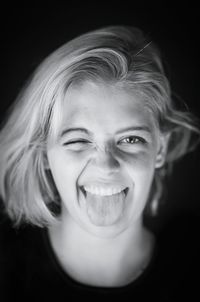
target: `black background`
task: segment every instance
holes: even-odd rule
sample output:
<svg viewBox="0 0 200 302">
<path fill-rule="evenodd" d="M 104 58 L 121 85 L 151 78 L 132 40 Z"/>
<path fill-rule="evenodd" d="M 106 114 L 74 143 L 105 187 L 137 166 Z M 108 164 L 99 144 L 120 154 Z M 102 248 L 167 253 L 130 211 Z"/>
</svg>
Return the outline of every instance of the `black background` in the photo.
<svg viewBox="0 0 200 302">
<path fill-rule="evenodd" d="M 114 1 L 100 2 L 95 0 L 90 2 L 79 1 L 47 2 L 38 2 L 23 4 L 17 6 L 8 1 L 6 7 L 2 8 L 0 17 L 1 21 L 0 27 L 1 31 L 1 87 L 0 91 L 1 109 L 1 120 L 4 116 L 6 109 L 13 101 L 31 73 L 46 56 L 62 44 L 74 37 L 87 31 L 108 25 L 113 25 L 117 24 L 138 26 L 151 36 L 161 49 L 164 59 L 167 63 L 167 70 L 173 91 L 181 97 L 196 115 L 200 118 L 199 91 L 199 61 L 200 45 L 199 24 L 200 14 L 197 6 L 193 6 L 192 2 L 179 5 L 171 5 L 163 0 L 159 6 L 151 3 L 138 6 L 137 1 Z M 188 155 L 177 163 L 172 177 L 169 183 L 169 190 L 167 204 L 164 211 L 170 214 L 189 213 L 200 216 L 199 188 L 200 184 L 200 158 L 198 149 L 192 154 Z"/>
</svg>

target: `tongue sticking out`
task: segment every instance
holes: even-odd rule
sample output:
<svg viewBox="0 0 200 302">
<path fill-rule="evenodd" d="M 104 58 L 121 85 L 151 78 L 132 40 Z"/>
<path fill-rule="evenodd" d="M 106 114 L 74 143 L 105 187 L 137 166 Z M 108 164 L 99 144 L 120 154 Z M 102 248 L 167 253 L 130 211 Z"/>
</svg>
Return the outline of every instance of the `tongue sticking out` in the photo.
<svg viewBox="0 0 200 302">
<path fill-rule="evenodd" d="M 103 196 L 92 194 L 88 192 L 86 194 L 86 201 L 87 213 L 89 218 L 92 223 L 98 226 L 106 226 L 114 224 L 120 217 L 122 215 L 124 207 L 125 194 L 123 190 L 122 192 L 108 196 Z"/>
</svg>

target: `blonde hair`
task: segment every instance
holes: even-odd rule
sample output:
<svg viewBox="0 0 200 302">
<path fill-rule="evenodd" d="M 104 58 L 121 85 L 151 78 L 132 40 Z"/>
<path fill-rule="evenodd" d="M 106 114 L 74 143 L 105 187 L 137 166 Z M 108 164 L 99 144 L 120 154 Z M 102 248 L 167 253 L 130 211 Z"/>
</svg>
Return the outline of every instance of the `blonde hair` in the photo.
<svg viewBox="0 0 200 302">
<path fill-rule="evenodd" d="M 140 94 L 154 114 L 159 127 L 161 131 L 170 134 L 169 145 L 165 165 L 155 172 L 154 193 L 160 196 L 162 191 L 163 179 L 173 162 L 188 152 L 194 149 L 197 143 L 197 139 L 192 139 L 194 133 L 199 137 L 200 132 L 194 121 L 194 117 L 187 109 L 177 108 L 171 96 L 170 86 L 164 72 L 159 51 L 153 42 L 149 41 L 139 29 L 131 27 L 119 26 L 112 26 L 87 33 L 76 38 L 61 47 L 44 60 L 35 72 L 20 94 L 7 115 L 7 119 L 2 128 L 0 135 L 1 144 L 0 149 L 0 193 L 7 213 L 17 226 L 23 221 L 40 226 L 46 226 L 54 223 L 57 219 L 54 209 L 57 203 L 59 209 L 59 195 L 54 184 L 51 174 L 45 167 L 47 140 L 56 139 L 62 117 L 62 105 L 69 86 L 86 81 L 106 82 L 111 84 L 120 83 L 125 87 L 129 87 Z"/>
</svg>

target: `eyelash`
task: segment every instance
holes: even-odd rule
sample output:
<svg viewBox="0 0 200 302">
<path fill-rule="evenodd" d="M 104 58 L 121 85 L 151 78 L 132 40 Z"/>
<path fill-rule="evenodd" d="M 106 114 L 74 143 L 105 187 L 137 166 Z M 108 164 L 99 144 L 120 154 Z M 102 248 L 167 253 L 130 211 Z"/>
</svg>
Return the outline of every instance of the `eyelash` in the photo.
<svg viewBox="0 0 200 302">
<path fill-rule="evenodd" d="M 77 139 L 79 140 L 75 140 L 64 143 L 63 145 L 66 145 L 78 143 L 91 143 L 89 141 L 85 140 Z"/>
<path fill-rule="evenodd" d="M 143 138 L 138 136 L 129 136 L 127 137 L 126 137 L 121 140 L 120 139 L 120 143 L 124 143 L 121 141 L 126 140 L 132 138 L 130 139 L 134 139 L 135 142 L 133 143 L 127 143 L 132 145 L 133 144 L 144 144 L 148 142 Z"/>
<path fill-rule="evenodd" d="M 128 144 L 132 145 L 137 144 L 144 144 L 148 142 L 143 138 L 138 136 L 128 136 L 130 137 L 126 137 L 120 140 L 119 143 L 120 144 Z M 82 143 L 91 144 L 91 142 L 87 140 L 79 139 L 78 140 L 70 141 L 63 144 L 64 146 L 76 144 L 80 143 L 80 144 Z M 135 140 L 135 142 L 134 143 L 130 143 L 126 142 L 124 143 L 123 140 L 125 140 L 130 139 L 130 138 Z"/>
</svg>

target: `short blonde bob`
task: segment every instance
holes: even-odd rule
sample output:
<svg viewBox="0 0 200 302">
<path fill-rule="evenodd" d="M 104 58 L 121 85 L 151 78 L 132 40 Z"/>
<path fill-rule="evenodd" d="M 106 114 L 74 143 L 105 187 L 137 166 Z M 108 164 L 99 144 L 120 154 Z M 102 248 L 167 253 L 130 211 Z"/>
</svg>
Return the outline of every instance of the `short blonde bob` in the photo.
<svg viewBox="0 0 200 302">
<path fill-rule="evenodd" d="M 59 206 L 59 195 L 56 189 L 51 173 L 45 166 L 47 140 L 55 140 L 58 135 L 62 116 L 62 106 L 69 86 L 86 81 L 91 81 L 122 85 L 141 95 L 144 101 L 153 113 L 160 131 L 170 134 L 169 144 L 165 163 L 163 167 L 155 170 L 155 177 L 153 185 L 153 196 L 160 196 L 165 176 L 173 162 L 196 147 L 200 132 L 193 115 L 184 107 L 178 108 L 171 96 L 170 86 L 163 69 L 160 53 L 154 43 L 148 40 L 140 29 L 124 26 L 111 26 L 84 34 L 63 45 L 44 60 L 36 70 L 33 75 L 20 94 L 10 110 L 0 132 L 0 192 L 6 212 L 16 225 L 26 222 L 42 227 L 50 225 L 58 220 L 59 214 L 55 205 Z M 196 133 L 197 138 L 193 139 Z"/>
</svg>

